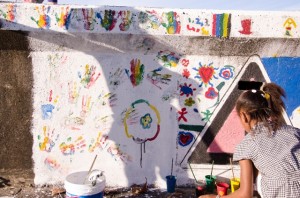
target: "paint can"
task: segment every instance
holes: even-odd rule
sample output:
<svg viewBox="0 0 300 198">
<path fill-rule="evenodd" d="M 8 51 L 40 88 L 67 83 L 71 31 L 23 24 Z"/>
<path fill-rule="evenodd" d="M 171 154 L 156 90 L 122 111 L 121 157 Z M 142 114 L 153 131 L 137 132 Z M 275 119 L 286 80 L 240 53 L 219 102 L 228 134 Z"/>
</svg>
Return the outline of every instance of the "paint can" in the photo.
<svg viewBox="0 0 300 198">
<path fill-rule="evenodd" d="M 177 176 L 169 175 L 167 177 L 166 175 L 167 185 L 167 191 L 168 193 L 172 193 L 175 192 L 176 182 L 177 178 L 175 177 Z"/>
<path fill-rule="evenodd" d="M 96 170 L 94 170 L 89 173 L 88 171 L 75 172 L 68 175 L 66 178 L 64 183 L 66 191 L 66 198 L 103 198 L 103 191 L 105 187 L 105 176 L 104 176 L 102 171 Z"/>
<path fill-rule="evenodd" d="M 196 197 L 202 196 L 200 195 L 205 195 L 206 193 L 206 185 L 205 181 L 201 181 L 197 180 L 199 181 L 195 181 L 195 187 L 196 193 L 195 191 Z"/>
</svg>

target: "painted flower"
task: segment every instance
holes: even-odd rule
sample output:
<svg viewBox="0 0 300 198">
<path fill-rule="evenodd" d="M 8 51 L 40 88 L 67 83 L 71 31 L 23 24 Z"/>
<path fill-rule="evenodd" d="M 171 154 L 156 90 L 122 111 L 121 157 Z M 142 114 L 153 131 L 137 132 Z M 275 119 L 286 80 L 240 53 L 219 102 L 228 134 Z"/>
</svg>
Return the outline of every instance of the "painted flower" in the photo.
<svg viewBox="0 0 300 198">
<path fill-rule="evenodd" d="M 218 95 L 218 91 L 217 93 L 213 87 L 212 87 L 208 88 L 208 89 L 205 93 L 205 97 L 211 99 L 215 99 Z"/>
<path fill-rule="evenodd" d="M 190 75 L 190 72 L 186 69 L 184 69 L 182 75 L 184 77 L 188 79 Z"/>
<path fill-rule="evenodd" d="M 180 96 L 186 95 L 186 97 L 189 97 L 189 95 L 193 96 L 193 94 L 196 89 L 197 88 L 193 88 L 190 86 L 192 86 L 191 84 L 187 85 L 187 83 L 183 83 L 185 84 L 182 84 L 178 87 L 180 87 Z"/>
<path fill-rule="evenodd" d="M 219 73 L 219 76 L 226 80 L 228 80 L 233 77 L 233 71 L 231 67 L 225 67 L 221 69 Z"/>
<path fill-rule="evenodd" d="M 152 119 L 150 114 L 148 112 L 147 114 L 140 118 L 140 124 L 142 125 L 143 129 L 149 129 L 151 127 Z"/>
<path fill-rule="evenodd" d="M 195 102 L 192 97 L 189 98 L 185 100 L 185 105 L 191 107 L 194 103 L 195 105 Z"/>
<path fill-rule="evenodd" d="M 194 77 L 200 80 L 200 84 L 199 87 L 203 87 L 202 86 L 204 83 L 205 87 L 209 84 L 211 86 L 213 86 L 212 82 L 211 82 L 213 78 L 218 79 L 218 78 L 219 77 L 215 76 L 216 70 L 220 69 L 214 67 L 212 62 L 207 65 L 206 64 L 204 65 L 203 66 L 201 62 L 199 62 L 199 66 L 198 68 L 194 67 L 193 70 L 195 70 L 197 73 L 198 74 Z"/>
</svg>

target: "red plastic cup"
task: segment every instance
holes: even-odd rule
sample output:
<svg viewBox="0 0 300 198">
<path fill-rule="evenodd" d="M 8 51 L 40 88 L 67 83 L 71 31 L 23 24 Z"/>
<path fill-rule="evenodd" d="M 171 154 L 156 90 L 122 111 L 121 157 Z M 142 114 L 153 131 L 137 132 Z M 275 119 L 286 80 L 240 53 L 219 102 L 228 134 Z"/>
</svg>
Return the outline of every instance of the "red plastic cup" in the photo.
<svg viewBox="0 0 300 198">
<path fill-rule="evenodd" d="M 222 196 L 227 195 L 227 191 L 229 187 L 229 184 L 228 184 L 224 182 L 218 182 L 216 186 L 217 186 L 217 192 L 219 196 Z"/>
<path fill-rule="evenodd" d="M 196 197 L 198 197 L 202 195 L 205 195 L 205 190 L 206 186 L 205 182 L 201 181 L 196 181 L 195 183 Z"/>
</svg>

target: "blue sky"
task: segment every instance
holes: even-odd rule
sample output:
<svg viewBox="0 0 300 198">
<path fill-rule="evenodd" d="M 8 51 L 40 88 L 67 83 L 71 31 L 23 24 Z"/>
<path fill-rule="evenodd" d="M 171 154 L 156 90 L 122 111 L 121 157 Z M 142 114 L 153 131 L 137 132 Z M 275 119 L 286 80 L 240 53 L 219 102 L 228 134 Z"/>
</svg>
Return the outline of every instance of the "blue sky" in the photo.
<svg viewBox="0 0 300 198">
<path fill-rule="evenodd" d="M 233 10 L 255 10 L 278 11 L 300 11 L 300 0 L 58 0 L 60 4 L 69 4 L 92 5 L 128 6 L 143 7 L 152 7 L 175 8 L 200 9 L 210 9 Z"/>
</svg>

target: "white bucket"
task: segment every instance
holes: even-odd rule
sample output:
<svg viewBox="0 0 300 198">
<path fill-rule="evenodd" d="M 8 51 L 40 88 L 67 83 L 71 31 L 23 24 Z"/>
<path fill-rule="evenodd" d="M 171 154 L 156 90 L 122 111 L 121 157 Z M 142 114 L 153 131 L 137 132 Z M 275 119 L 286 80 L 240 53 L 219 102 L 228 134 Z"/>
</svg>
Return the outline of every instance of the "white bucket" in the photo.
<svg viewBox="0 0 300 198">
<path fill-rule="evenodd" d="M 102 173 L 102 172 L 98 170 L 93 170 L 90 174 L 88 178 L 86 178 L 88 174 L 88 171 L 75 172 L 68 175 L 65 180 L 66 198 L 103 198 L 103 191 L 105 187 L 105 177 Z"/>
</svg>

